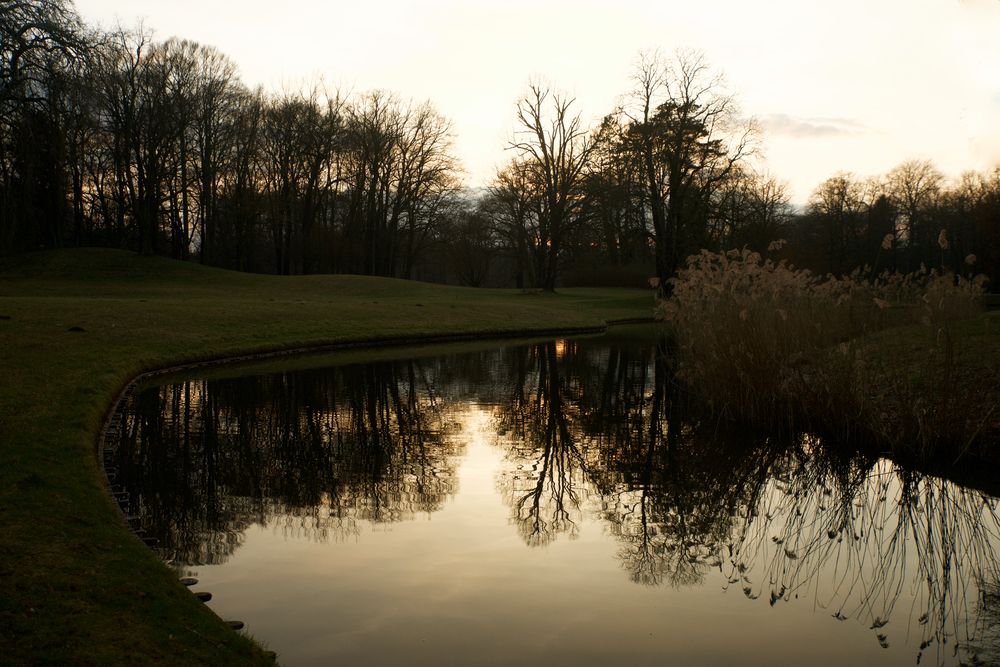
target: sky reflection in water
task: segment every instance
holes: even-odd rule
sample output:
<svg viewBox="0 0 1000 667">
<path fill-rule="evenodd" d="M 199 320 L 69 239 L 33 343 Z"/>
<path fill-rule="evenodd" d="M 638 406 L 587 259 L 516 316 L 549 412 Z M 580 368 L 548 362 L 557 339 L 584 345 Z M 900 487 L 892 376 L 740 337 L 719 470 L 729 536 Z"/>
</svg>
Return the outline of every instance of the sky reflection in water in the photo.
<svg viewBox="0 0 1000 667">
<path fill-rule="evenodd" d="M 275 373 L 190 380 L 148 389 L 134 398 L 118 450 L 119 473 L 145 529 L 184 573 L 194 573 L 215 597 L 210 604 L 223 618 L 239 618 L 287 664 L 448 665 L 761 664 L 943 664 L 996 659 L 998 521 L 995 498 L 880 461 L 839 456 L 807 436 L 786 444 L 745 434 L 721 433 L 715 421 L 686 410 L 651 339 L 622 337 L 508 346 L 464 353 Z"/>
</svg>

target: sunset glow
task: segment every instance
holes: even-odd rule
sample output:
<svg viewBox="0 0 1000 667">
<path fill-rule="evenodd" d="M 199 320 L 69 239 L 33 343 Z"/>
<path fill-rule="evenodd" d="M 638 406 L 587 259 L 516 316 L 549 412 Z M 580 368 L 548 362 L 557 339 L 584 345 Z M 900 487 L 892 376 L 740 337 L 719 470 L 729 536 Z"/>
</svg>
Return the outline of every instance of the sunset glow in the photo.
<svg viewBox="0 0 1000 667">
<path fill-rule="evenodd" d="M 1000 162 L 1000 23 L 1000 3 L 995 0 L 850 2 L 822 5 L 785 0 L 764 5 L 717 0 L 701 3 L 625 1 L 612 10 L 605 2 L 546 2 L 472 3 L 443 0 L 427 2 L 330 3 L 308 0 L 291 3 L 136 0 L 80 0 L 76 4 L 84 19 L 111 27 L 117 20 L 128 26 L 140 20 L 161 39 L 175 35 L 218 47 L 237 62 L 246 81 L 275 91 L 318 82 L 348 91 L 386 89 L 417 100 L 430 100 L 451 122 L 469 185 L 485 185 L 506 157 L 504 149 L 511 132 L 514 103 L 532 77 L 574 94 L 586 120 L 599 121 L 629 88 L 634 63 L 640 50 L 698 49 L 722 73 L 746 116 L 755 117 L 763 130 L 763 161 L 769 171 L 791 185 L 793 203 L 802 205 L 819 182 L 841 169 L 861 176 L 884 173 L 908 158 L 930 159 L 946 174 L 989 169 Z"/>
</svg>

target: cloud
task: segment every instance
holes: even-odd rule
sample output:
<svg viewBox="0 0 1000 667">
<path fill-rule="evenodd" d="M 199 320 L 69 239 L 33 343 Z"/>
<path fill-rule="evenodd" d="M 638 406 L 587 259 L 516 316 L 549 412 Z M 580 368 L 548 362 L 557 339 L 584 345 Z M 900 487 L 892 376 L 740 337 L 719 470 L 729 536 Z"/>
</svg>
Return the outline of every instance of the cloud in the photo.
<svg viewBox="0 0 1000 667">
<path fill-rule="evenodd" d="M 984 9 L 988 11 L 997 9 L 998 0 L 959 0 L 960 7 L 964 10 L 982 10 Z"/>
<path fill-rule="evenodd" d="M 819 117 L 798 117 L 785 114 L 768 114 L 757 119 L 760 125 L 768 134 L 778 134 L 790 136 L 797 138 L 816 138 L 859 134 L 867 130 L 866 126 L 852 119 Z"/>
</svg>

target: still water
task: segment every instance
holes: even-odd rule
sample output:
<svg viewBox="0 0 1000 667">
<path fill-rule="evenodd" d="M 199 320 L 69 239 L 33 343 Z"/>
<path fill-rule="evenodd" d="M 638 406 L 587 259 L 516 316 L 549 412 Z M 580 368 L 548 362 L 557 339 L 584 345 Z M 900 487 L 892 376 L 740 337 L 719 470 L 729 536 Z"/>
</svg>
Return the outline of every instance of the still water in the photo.
<svg viewBox="0 0 1000 667">
<path fill-rule="evenodd" d="M 783 441 L 730 431 L 684 407 L 649 332 L 627 331 L 600 338 L 431 350 L 355 363 L 319 358 L 314 368 L 249 367 L 147 387 L 131 399 L 115 458 L 134 513 L 181 575 L 197 577 L 220 617 L 240 620 L 287 665 L 833 665 L 996 664 L 1000 642 L 1000 524 L 996 497 L 877 459 L 846 456 L 807 434 Z"/>
</svg>

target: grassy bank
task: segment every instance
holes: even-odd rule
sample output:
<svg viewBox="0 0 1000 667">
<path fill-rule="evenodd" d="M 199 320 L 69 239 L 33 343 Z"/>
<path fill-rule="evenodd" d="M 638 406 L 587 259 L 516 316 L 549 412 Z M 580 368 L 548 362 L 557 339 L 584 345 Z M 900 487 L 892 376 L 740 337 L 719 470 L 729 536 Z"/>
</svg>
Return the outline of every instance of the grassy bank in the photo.
<svg viewBox="0 0 1000 667">
<path fill-rule="evenodd" d="M 856 402 L 863 414 L 862 421 L 882 443 L 896 443 L 894 453 L 905 460 L 929 463 L 940 470 L 962 461 L 967 468 L 981 462 L 1000 463 L 1000 311 L 993 310 L 940 326 L 912 325 L 887 330 L 857 339 L 847 347 L 856 359 L 867 360 L 864 371 L 860 372 Z"/>
<path fill-rule="evenodd" d="M 498 290 L 476 290 L 364 277 L 282 277 L 246 275 L 111 250 L 88 249 L 44 253 L 0 260 L 0 447 L 4 463 L 0 471 L 0 661 L 5 664 L 113 665 L 118 664 L 268 664 L 269 660 L 251 641 L 231 631 L 174 579 L 170 570 L 125 529 L 116 508 L 103 490 L 94 443 L 108 404 L 129 379 L 144 371 L 181 362 L 256 352 L 383 338 L 418 338 L 445 333 L 494 333 L 599 326 L 610 320 L 649 316 L 652 294 L 636 290 L 582 289 L 547 295 Z"/>
</svg>

